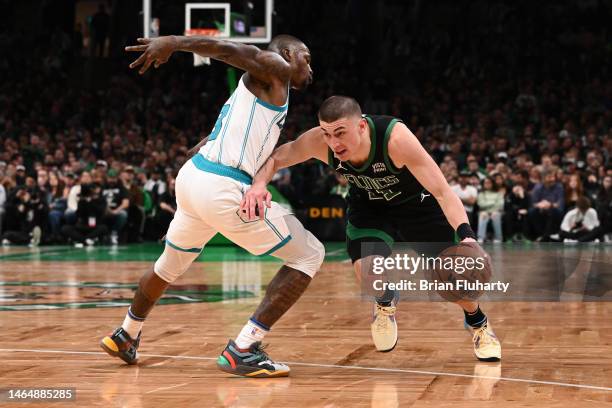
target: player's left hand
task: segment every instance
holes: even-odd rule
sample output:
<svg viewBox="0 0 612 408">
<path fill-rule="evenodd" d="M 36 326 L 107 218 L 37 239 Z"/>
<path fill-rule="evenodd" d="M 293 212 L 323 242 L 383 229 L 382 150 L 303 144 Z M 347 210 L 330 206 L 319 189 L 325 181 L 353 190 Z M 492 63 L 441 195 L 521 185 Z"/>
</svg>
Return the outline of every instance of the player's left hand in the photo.
<svg viewBox="0 0 612 408">
<path fill-rule="evenodd" d="M 144 52 L 135 61 L 130 64 L 129 68 L 135 68 L 142 64 L 138 74 L 144 74 L 153 63 L 156 69 L 162 64 L 167 62 L 171 55 L 176 49 L 176 39 L 172 36 L 161 36 L 163 37 L 151 38 L 138 38 L 136 41 L 142 45 L 129 46 L 125 47 L 125 51 L 132 52 Z"/>
<path fill-rule="evenodd" d="M 265 216 L 265 209 L 271 207 L 271 194 L 267 189 L 265 185 L 254 184 L 243 196 L 240 207 L 240 211 L 244 214 L 249 221 L 256 219 L 258 214 L 261 220 L 263 220 Z"/>
</svg>

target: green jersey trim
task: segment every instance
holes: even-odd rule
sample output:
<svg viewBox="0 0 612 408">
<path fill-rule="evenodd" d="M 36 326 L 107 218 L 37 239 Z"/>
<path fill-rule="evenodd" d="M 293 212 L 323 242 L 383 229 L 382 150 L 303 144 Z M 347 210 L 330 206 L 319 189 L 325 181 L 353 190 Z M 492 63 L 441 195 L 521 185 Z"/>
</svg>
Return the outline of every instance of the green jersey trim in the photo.
<svg viewBox="0 0 612 408">
<path fill-rule="evenodd" d="M 394 174 L 399 174 L 401 171 L 401 169 L 398 169 L 392 162 L 389 156 L 388 151 L 388 144 L 389 140 L 392 130 L 396 123 L 401 121 L 397 119 L 393 119 L 387 127 L 384 138 L 383 145 L 383 155 L 385 163 L 389 171 Z"/>
<path fill-rule="evenodd" d="M 390 235 L 385 232 L 381 230 L 370 228 L 359 228 L 347 221 L 346 234 L 350 240 L 356 240 L 364 238 L 377 238 L 385 242 L 388 246 L 392 247 L 394 240 Z"/>
</svg>

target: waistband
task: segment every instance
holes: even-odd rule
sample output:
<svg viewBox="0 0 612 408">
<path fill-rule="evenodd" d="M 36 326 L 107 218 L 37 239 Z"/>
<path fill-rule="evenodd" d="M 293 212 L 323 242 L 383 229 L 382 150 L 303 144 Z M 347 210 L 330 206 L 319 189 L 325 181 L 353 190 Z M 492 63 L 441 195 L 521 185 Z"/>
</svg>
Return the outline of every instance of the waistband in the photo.
<svg viewBox="0 0 612 408">
<path fill-rule="evenodd" d="M 199 153 L 191 159 L 194 164 L 199 170 L 234 179 L 245 184 L 252 184 L 252 177 L 247 173 L 237 168 L 231 167 L 223 164 L 210 161 Z"/>
</svg>

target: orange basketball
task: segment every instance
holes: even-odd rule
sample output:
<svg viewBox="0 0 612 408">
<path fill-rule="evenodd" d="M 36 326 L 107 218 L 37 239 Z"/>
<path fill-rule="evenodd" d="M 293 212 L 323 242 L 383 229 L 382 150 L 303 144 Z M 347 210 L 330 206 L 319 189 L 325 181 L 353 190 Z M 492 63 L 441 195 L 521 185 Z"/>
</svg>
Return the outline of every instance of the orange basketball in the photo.
<svg viewBox="0 0 612 408">
<path fill-rule="evenodd" d="M 455 302 L 461 300 L 475 300 L 482 295 L 483 291 L 482 284 L 486 284 L 491 280 L 492 272 L 490 257 L 477 242 L 470 242 L 468 243 L 460 243 L 446 249 L 440 253 L 434 267 L 431 271 L 430 278 L 430 282 L 436 283 L 436 290 L 438 294 L 448 301 Z"/>
</svg>

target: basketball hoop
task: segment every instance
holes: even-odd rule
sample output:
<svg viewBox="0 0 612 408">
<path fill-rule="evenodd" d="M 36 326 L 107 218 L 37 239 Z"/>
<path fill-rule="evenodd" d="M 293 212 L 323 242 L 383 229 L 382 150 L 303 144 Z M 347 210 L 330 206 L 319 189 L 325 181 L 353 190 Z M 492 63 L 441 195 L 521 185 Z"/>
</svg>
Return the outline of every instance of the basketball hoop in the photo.
<svg viewBox="0 0 612 408">
<path fill-rule="evenodd" d="M 194 35 L 202 36 L 217 37 L 220 33 L 219 29 L 213 28 L 193 28 L 191 29 L 187 29 L 183 32 L 185 36 L 196 36 Z M 209 57 L 203 57 L 199 55 L 194 53 L 194 66 L 200 66 L 204 64 L 208 65 L 212 64 Z"/>
</svg>

